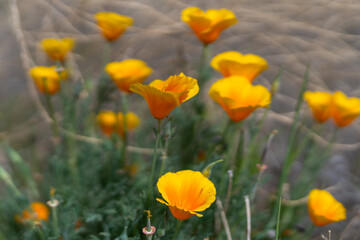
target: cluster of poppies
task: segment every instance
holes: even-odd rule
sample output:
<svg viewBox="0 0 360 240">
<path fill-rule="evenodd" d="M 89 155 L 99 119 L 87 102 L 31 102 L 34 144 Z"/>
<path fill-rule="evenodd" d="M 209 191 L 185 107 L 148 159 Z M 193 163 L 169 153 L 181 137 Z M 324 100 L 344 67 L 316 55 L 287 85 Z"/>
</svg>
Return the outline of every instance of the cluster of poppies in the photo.
<svg viewBox="0 0 360 240">
<path fill-rule="evenodd" d="M 261 85 L 252 85 L 258 75 L 268 68 L 267 60 L 252 54 L 245 55 L 235 51 L 230 51 L 219 54 L 212 59 L 210 65 L 225 77 L 217 81 L 212 85 L 209 91 L 210 97 L 222 107 L 232 121 L 237 122 L 244 120 L 254 111 L 259 108 L 269 107 L 272 97 L 270 91 Z M 105 70 L 118 88 L 125 94 L 136 93 L 142 96 L 147 102 L 150 112 L 155 119 L 161 120 L 168 116 L 176 107 L 197 95 L 200 90 L 197 80 L 182 73 L 170 76 L 167 80 L 155 80 L 146 85 L 142 84 L 153 71 L 144 61 L 137 59 L 129 59 L 119 62 L 111 62 L 106 65 Z M 167 173 L 158 179 L 157 186 L 164 200 L 156 199 L 161 203 L 166 204 L 177 219 L 184 220 L 192 216 L 203 216 L 197 212 L 205 211 L 216 199 L 216 191 L 214 184 L 200 172 L 187 170 L 174 173 Z M 324 122 L 331 116 L 340 127 L 350 124 L 360 113 L 360 99 L 347 97 L 339 91 L 333 94 L 314 92 L 305 92 L 305 99 L 309 104 L 317 121 Z M 199 8 L 193 7 L 183 10 L 181 19 L 188 24 L 201 42 L 206 46 L 217 40 L 221 32 L 237 22 L 235 14 L 227 9 L 211 9 L 205 12 Z M 323 225 L 345 219 L 345 208 L 326 191 L 314 190 L 309 195 L 308 207 L 311 218 L 316 225 Z M 139 118 L 133 112 L 117 113 L 110 111 L 103 111 L 96 117 L 101 129 L 105 135 L 109 136 L 114 133 L 124 136 L 124 124 L 128 130 L 136 128 L 139 124 Z M 40 92 L 47 94 L 54 94 L 60 90 L 60 82 L 66 79 L 66 73 L 62 68 L 39 66 L 29 70 L 31 75 Z M 102 12 L 94 15 L 105 39 L 111 42 L 120 37 L 133 22 L 132 18 L 109 12 Z M 40 44 L 51 59 L 62 63 L 75 43 L 72 39 L 45 39 Z M 37 202 L 31 205 L 31 212 L 36 212 L 40 209 L 37 219 L 47 220 L 47 214 Z M 30 215 L 28 210 L 22 214 L 24 219 L 28 219 Z"/>
</svg>

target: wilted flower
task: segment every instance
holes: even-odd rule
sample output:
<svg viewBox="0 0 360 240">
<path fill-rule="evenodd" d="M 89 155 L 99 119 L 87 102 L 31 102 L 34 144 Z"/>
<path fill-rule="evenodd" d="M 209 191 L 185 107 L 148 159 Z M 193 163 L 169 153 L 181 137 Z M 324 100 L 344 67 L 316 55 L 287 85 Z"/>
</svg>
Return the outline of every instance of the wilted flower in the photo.
<svg viewBox="0 0 360 240">
<path fill-rule="evenodd" d="M 200 40 L 205 44 L 209 44 L 217 40 L 221 32 L 232 25 L 238 22 L 237 21 L 235 14 L 231 11 L 227 9 L 210 9 L 205 12 L 197 7 L 191 7 L 189 8 L 183 9 L 181 19 L 189 25 Z"/>
<path fill-rule="evenodd" d="M 312 111 L 314 117 L 318 122 L 322 123 L 326 121 L 331 115 L 332 94 L 327 92 L 314 92 L 306 91 L 304 94 L 304 98 L 307 102 Z"/>
<path fill-rule="evenodd" d="M 121 62 L 113 62 L 106 65 L 105 69 L 117 86 L 120 89 L 128 93 L 130 93 L 129 87 L 134 83 L 142 83 L 152 72 L 152 68 L 148 67 L 144 61 L 136 59 L 128 59 Z"/>
<path fill-rule="evenodd" d="M 202 215 L 198 213 L 208 208 L 216 200 L 216 190 L 214 184 L 200 172 L 189 170 L 185 170 L 174 173 L 167 173 L 160 178 L 157 183 L 158 189 L 164 200 L 156 198 L 156 200 L 168 206 L 174 217 L 180 220 L 184 220 L 194 216 L 202 217 Z"/>
<path fill-rule="evenodd" d="M 122 136 L 124 136 L 124 126 L 123 113 L 121 113 L 115 114 L 114 112 L 110 111 L 104 111 L 97 115 L 97 121 L 102 131 L 105 135 L 109 136 L 114 133 L 116 133 Z M 138 117 L 135 113 L 131 112 L 126 113 L 126 126 L 127 130 L 133 130 L 139 125 L 140 121 Z"/>
<path fill-rule="evenodd" d="M 354 121 L 360 114 L 360 99 L 358 98 L 353 97 L 349 98 L 343 93 L 339 91 L 338 91 L 333 94 L 332 109 L 331 115 L 335 122 L 338 127 L 344 127 L 348 125 Z"/>
<path fill-rule="evenodd" d="M 233 51 L 224 52 L 219 54 L 213 58 L 210 64 L 213 68 L 220 72 L 224 77 L 235 76 L 242 76 L 246 78 L 251 82 L 262 72 L 268 68 L 268 65 L 266 60 L 259 56 L 251 54 L 244 55 L 239 52 Z"/>
<path fill-rule="evenodd" d="M 66 38 L 62 39 L 44 39 L 41 41 L 41 45 L 43 49 L 48 55 L 50 58 L 56 61 L 64 61 L 68 52 L 72 50 L 74 45 L 74 40 L 71 38 Z"/>
<path fill-rule="evenodd" d="M 95 14 L 95 17 L 104 37 L 110 42 L 115 40 L 119 37 L 125 32 L 127 28 L 133 24 L 133 20 L 131 17 L 120 15 L 116 13 L 112 12 L 100 12 Z"/>
<path fill-rule="evenodd" d="M 131 84 L 130 90 L 141 95 L 147 102 L 149 107 L 150 111 L 154 118 L 158 119 L 162 119 L 169 115 L 174 109 L 182 103 L 195 96 L 199 91 L 199 87 L 196 79 L 187 76 L 182 73 L 182 74 L 170 76 L 166 81 L 159 80 L 155 80 L 148 85 L 144 85 L 139 83 Z"/>
<path fill-rule="evenodd" d="M 308 200 L 308 209 L 309 215 L 315 225 L 319 226 L 323 226 L 334 222 L 341 221 L 346 219 L 346 210 L 344 206 L 333 197 L 330 193 L 325 190 L 314 189 L 309 193 Z"/>
<path fill-rule="evenodd" d="M 30 69 L 30 74 L 34 81 L 39 91 L 43 93 L 54 94 L 60 90 L 60 81 L 66 79 L 66 75 L 67 75 L 65 71 L 60 72 L 60 73 L 57 71 L 55 66 L 50 67 L 42 66 L 37 66 Z"/>
<path fill-rule="evenodd" d="M 34 221 L 38 222 L 42 220 L 44 221 L 48 221 L 49 215 L 50 214 L 49 209 L 46 205 L 40 202 L 33 202 L 28 210 L 23 210 L 22 215 L 22 216 L 17 215 L 15 218 L 19 223 L 23 223 L 26 221 Z"/>
<path fill-rule="evenodd" d="M 248 117 L 252 112 L 258 108 L 267 107 L 271 104 L 271 95 L 269 91 L 263 86 L 258 85 L 254 87 L 246 78 L 238 76 L 232 76 L 219 80 L 212 85 L 209 91 L 210 97 L 215 101 L 225 110 L 232 121 L 236 122 L 241 121 Z"/>
</svg>

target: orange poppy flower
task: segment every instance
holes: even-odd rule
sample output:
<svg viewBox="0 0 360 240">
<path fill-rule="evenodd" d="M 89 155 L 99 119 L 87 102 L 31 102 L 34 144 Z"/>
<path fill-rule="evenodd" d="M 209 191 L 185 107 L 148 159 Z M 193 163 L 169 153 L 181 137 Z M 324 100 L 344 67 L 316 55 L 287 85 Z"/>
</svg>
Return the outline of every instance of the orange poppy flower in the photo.
<svg viewBox="0 0 360 240">
<path fill-rule="evenodd" d="M 197 213 L 207 209 L 216 200 L 216 190 L 214 184 L 200 172 L 189 170 L 185 170 L 174 173 L 167 173 L 158 179 L 157 186 L 164 200 L 156 198 L 156 200 L 168 206 L 174 217 L 180 220 L 184 220 L 194 216 L 202 217 L 204 215 Z"/>
<path fill-rule="evenodd" d="M 320 123 L 322 123 L 329 119 L 331 115 L 331 111 L 332 99 L 333 95 L 331 93 L 325 92 L 314 92 L 306 91 L 304 94 L 304 98 L 307 102 L 312 111 L 314 118 Z"/>
<path fill-rule="evenodd" d="M 205 44 L 209 44 L 217 40 L 221 32 L 232 25 L 238 22 L 237 21 L 235 14 L 231 11 L 227 9 L 210 9 L 205 12 L 197 7 L 192 7 L 183 9 L 181 19 L 189 25 L 200 40 Z"/>
<path fill-rule="evenodd" d="M 39 221 L 43 220 L 44 221 L 48 221 L 49 216 L 50 212 L 48 207 L 44 204 L 40 202 L 33 202 L 28 210 L 23 210 L 22 215 L 23 216 L 16 215 L 15 218 L 17 222 L 22 223 L 29 220 L 32 221 Z"/>
<path fill-rule="evenodd" d="M 159 80 L 155 80 L 148 85 L 144 85 L 140 83 L 136 83 L 131 85 L 130 90 L 141 95 L 147 102 L 149 107 L 150 111 L 154 118 L 158 119 L 162 119 L 169 115 L 174 109 L 182 103 L 195 96 L 199 91 L 199 87 L 196 79 L 188 77 L 181 73 L 182 74 L 170 76 L 166 81 Z"/>
<path fill-rule="evenodd" d="M 213 68 L 221 73 L 224 77 L 235 76 L 242 76 L 246 78 L 251 82 L 262 72 L 268 68 L 268 65 L 266 60 L 259 56 L 251 54 L 244 55 L 239 52 L 233 51 L 224 52 L 219 54 L 213 58 L 210 64 Z"/>
<path fill-rule="evenodd" d="M 246 78 L 238 76 L 232 76 L 219 80 L 212 85 L 209 91 L 210 97 L 215 101 L 225 110 L 232 121 L 237 122 L 244 120 L 246 118 L 254 111 L 258 108 L 267 107 L 271 104 L 271 93 L 264 87 L 259 85 L 253 86 Z"/>
<path fill-rule="evenodd" d="M 126 30 L 129 26 L 133 25 L 133 18 L 126 16 L 120 15 L 116 13 L 112 12 L 100 12 L 95 14 L 95 17 L 104 37 L 109 41 L 111 42 L 115 40 L 121 36 Z"/>
<path fill-rule="evenodd" d="M 313 189 L 309 194 L 308 199 L 308 203 L 307 203 L 309 215 L 315 225 L 319 226 L 323 226 L 334 222 L 341 221 L 346 219 L 346 210 L 344 206 L 333 197 L 330 193 L 325 190 Z"/>
<path fill-rule="evenodd" d="M 43 93 L 52 94 L 50 95 L 57 93 L 60 89 L 60 81 L 62 80 L 66 80 L 67 75 L 65 71 L 63 71 L 59 73 L 57 70 L 55 66 L 50 67 L 42 66 L 37 66 L 30 69 L 30 75 L 33 79 L 35 84 L 39 90 L 39 91 Z"/>
<path fill-rule="evenodd" d="M 128 88 L 134 83 L 141 83 L 152 73 L 152 69 L 146 65 L 144 61 L 136 59 L 128 59 L 121 62 L 113 62 L 106 65 L 105 69 L 118 88 L 128 93 L 132 93 Z"/>
<path fill-rule="evenodd" d="M 338 91 L 333 94 L 332 111 L 331 115 L 335 122 L 338 127 L 344 127 L 352 123 L 360 114 L 360 99 L 358 98 L 353 97 L 349 98 L 343 93 L 339 91 Z"/>
<path fill-rule="evenodd" d="M 44 39 L 41 41 L 41 45 L 43 49 L 48 55 L 50 58 L 56 61 L 64 61 L 66 57 L 68 52 L 72 50 L 74 45 L 74 40 L 71 38 L 57 39 L 53 39 L 49 38 L 51 39 Z"/>
<path fill-rule="evenodd" d="M 121 113 L 115 114 L 114 112 L 110 111 L 104 111 L 97 115 L 97 121 L 103 133 L 108 136 L 111 136 L 111 134 L 116 133 L 122 136 L 124 136 L 123 118 L 123 113 Z M 126 126 L 127 130 L 132 130 L 136 128 L 139 124 L 140 122 L 139 118 L 136 114 L 132 112 L 128 112 L 126 115 Z"/>
</svg>

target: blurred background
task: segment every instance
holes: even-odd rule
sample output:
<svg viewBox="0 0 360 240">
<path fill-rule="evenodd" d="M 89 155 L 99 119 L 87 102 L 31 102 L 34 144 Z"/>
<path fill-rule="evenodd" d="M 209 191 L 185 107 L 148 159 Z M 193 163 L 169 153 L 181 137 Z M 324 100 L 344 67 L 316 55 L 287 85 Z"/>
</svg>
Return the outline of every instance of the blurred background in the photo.
<svg viewBox="0 0 360 240">
<path fill-rule="evenodd" d="M 51 134 L 44 120 L 34 104 L 36 92 L 29 89 L 28 68 L 37 65 L 49 65 L 50 61 L 40 47 L 39 43 L 41 39 L 71 37 L 76 40 L 76 45 L 70 58 L 70 64 L 74 69 L 74 81 L 90 78 L 97 79 L 103 68 L 104 40 L 99 31 L 93 16 L 98 11 L 111 11 L 134 18 L 134 25 L 112 46 L 111 61 L 135 58 L 144 60 L 155 72 L 146 80 L 165 79 L 170 75 L 182 72 L 190 76 L 195 75 L 200 60 L 202 45 L 186 24 L 180 20 L 181 12 L 185 7 L 196 6 L 205 10 L 211 8 L 227 8 L 233 11 L 238 19 L 238 23 L 223 32 L 217 41 L 212 44 L 212 56 L 222 52 L 231 50 L 259 55 L 268 61 L 270 67 L 256 79 L 255 84 L 263 84 L 269 88 L 276 75 L 283 69 L 280 89 L 272 103 L 266 124 L 266 131 L 279 130 L 267 157 L 266 162 L 269 167 L 269 187 L 275 189 L 288 138 L 288 131 L 292 122 L 297 96 L 308 65 L 309 67 L 309 82 L 306 89 L 314 91 L 342 91 L 349 96 L 360 97 L 360 26 L 360 2 L 348 0 L 339 1 L 321 0 L 225 0 L 221 1 L 209 0 L 187 1 L 183 0 L 125 0 L 0 0 L 0 137 L 9 141 L 25 157 L 30 155 L 40 159 L 51 151 Z M 348 226 L 349 237 L 343 235 L 341 239 L 360 239 L 356 237 L 357 226 L 360 222 L 360 197 L 359 185 L 360 161 L 360 118 L 352 124 L 339 131 L 332 155 L 318 177 L 319 188 L 326 188 L 332 186 L 332 194 L 348 208 L 348 220 L 336 224 L 332 229 L 338 228 L 338 236 Z M 222 109 L 210 100 L 207 93 L 210 86 L 214 81 L 221 78 L 220 74 L 214 71 L 211 80 L 201 93 L 208 105 L 214 123 L 226 117 Z M 327 122 L 323 135 L 311 134 L 315 142 L 321 145 L 327 145 L 334 127 L 332 123 Z M 130 101 L 130 109 L 135 110 L 144 120 L 150 117 L 145 101 Z M 301 130 L 303 134 L 307 133 L 313 121 L 307 105 L 303 104 L 302 117 L 306 119 Z M 290 180 L 296 181 L 296 172 L 302 163 L 296 163 Z M 0 164 L 5 163 L 5 155 L 0 151 Z M 317 232 L 326 232 L 328 227 L 317 228 Z M 23 34 L 24 38 L 20 39 L 15 36 Z"/>
</svg>

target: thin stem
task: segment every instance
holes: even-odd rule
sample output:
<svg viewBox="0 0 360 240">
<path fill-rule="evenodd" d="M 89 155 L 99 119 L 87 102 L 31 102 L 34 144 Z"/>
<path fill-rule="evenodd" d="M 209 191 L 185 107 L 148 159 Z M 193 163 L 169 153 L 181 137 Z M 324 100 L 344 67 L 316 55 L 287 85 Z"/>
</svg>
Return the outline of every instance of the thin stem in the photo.
<svg viewBox="0 0 360 240">
<path fill-rule="evenodd" d="M 244 199 L 246 208 L 247 224 L 247 240 L 250 240 L 251 238 L 251 218 L 250 203 L 249 196 L 247 195 L 243 197 L 245 198 Z"/>
<path fill-rule="evenodd" d="M 204 45 L 200 61 L 199 71 L 198 80 L 200 88 L 210 77 L 210 72 L 211 70 L 209 66 L 210 50 L 210 45 Z"/>
<path fill-rule="evenodd" d="M 226 213 L 227 212 L 229 205 L 232 191 L 233 179 L 233 172 L 232 170 L 228 170 L 229 179 L 227 192 L 225 200 L 225 205 L 224 209 Z"/>
<path fill-rule="evenodd" d="M 227 237 L 227 240 L 232 240 L 232 238 L 229 225 L 227 220 L 225 212 L 221 201 L 220 198 L 217 198 L 216 200 L 216 204 L 220 212 L 221 219 L 224 227 L 225 228 L 225 232 Z"/>
<path fill-rule="evenodd" d="M 153 194 L 153 188 L 152 188 L 154 180 L 155 171 L 157 156 L 158 149 L 160 141 L 161 122 L 161 121 L 162 120 L 158 119 L 158 123 L 156 137 L 156 141 L 153 156 L 151 172 L 151 177 L 149 183 L 149 190 L 148 188 L 149 196 L 147 197 L 152 198 Z"/>
<path fill-rule="evenodd" d="M 281 207 L 282 198 L 280 196 L 279 198 L 278 205 L 277 218 L 276 231 L 276 235 L 275 239 L 277 240 L 279 239 L 280 223 Z"/>
<path fill-rule="evenodd" d="M 279 188 L 279 193 L 280 195 L 284 184 L 287 179 L 288 175 L 290 171 L 292 162 L 293 162 L 292 153 L 294 145 L 300 117 L 300 110 L 303 100 L 303 96 L 308 80 L 309 68 L 308 66 L 300 89 L 300 91 L 298 97 L 297 102 L 294 119 L 292 126 L 291 125 L 290 135 L 287 148 L 286 154 L 283 165 L 279 182 L 278 190 Z M 276 214 L 277 212 L 275 207 L 271 218 L 266 228 L 270 228 L 273 227 L 274 220 L 276 219 Z M 279 205 L 280 198 L 279 198 L 277 206 L 278 205 Z"/>
<path fill-rule="evenodd" d="M 56 207 L 52 207 L 52 214 L 53 226 L 54 232 L 56 237 L 59 237 L 60 234 L 59 233 L 58 218 L 57 213 L 57 209 Z"/>
<path fill-rule="evenodd" d="M 125 92 L 121 92 L 121 99 L 123 118 L 123 136 L 122 155 L 122 161 L 123 161 L 125 166 L 130 165 L 126 156 L 127 155 L 127 151 L 126 151 L 128 143 L 128 132 L 127 119 L 128 107 L 127 96 Z"/>
<path fill-rule="evenodd" d="M 52 120 L 52 124 L 53 132 L 55 137 L 59 137 L 59 129 L 57 121 L 55 117 L 54 111 L 51 99 L 51 95 L 47 93 L 45 93 L 45 100 L 49 113 L 50 117 Z M 46 86 L 46 85 L 47 84 L 43 85 Z"/>
<path fill-rule="evenodd" d="M 46 238 L 42 229 L 41 230 L 41 226 L 35 226 L 35 229 L 39 236 L 41 240 L 46 240 Z"/>
<path fill-rule="evenodd" d="M 179 233 L 180 227 L 183 221 L 178 219 L 177 220 L 176 229 L 174 235 L 173 234 L 172 240 L 176 240 Z"/>
<path fill-rule="evenodd" d="M 160 174 L 158 175 L 162 176 L 165 168 L 166 161 L 168 157 L 167 153 L 168 153 L 169 142 L 171 138 L 172 130 L 171 125 L 171 121 L 168 121 L 167 125 L 166 123 L 165 134 L 165 142 L 164 146 L 162 150 L 162 154 L 161 159 L 162 161 L 161 163 Z"/>
</svg>

